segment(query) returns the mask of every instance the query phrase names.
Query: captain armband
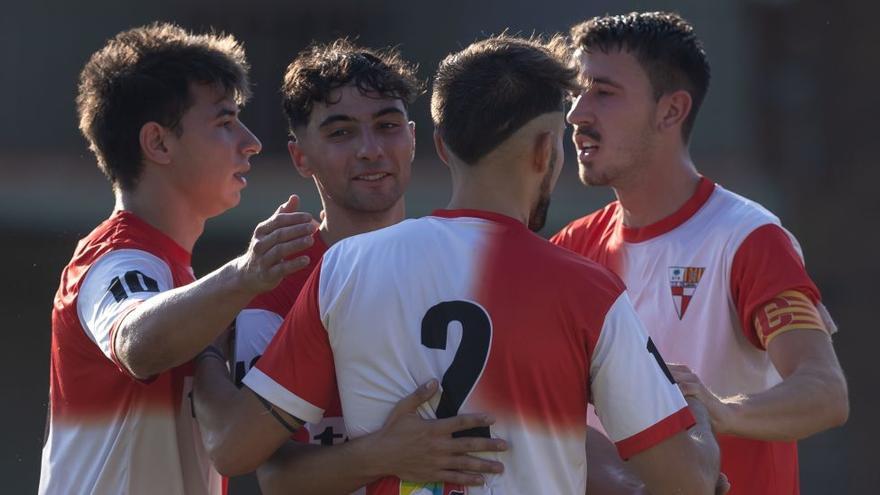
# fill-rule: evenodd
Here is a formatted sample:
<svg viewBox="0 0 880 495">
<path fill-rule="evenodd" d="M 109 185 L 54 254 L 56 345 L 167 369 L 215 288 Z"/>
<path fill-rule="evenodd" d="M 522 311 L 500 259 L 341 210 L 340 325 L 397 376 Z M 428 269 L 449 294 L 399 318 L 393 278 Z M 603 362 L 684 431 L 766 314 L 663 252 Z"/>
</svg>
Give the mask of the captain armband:
<svg viewBox="0 0 880 495">
<path fill-rule="evenodd" d="M 827 327 L 820 316 L 818 310 L 811 300 L 800 291 L 790 290 L 781 293 L 756 310 L 754 318 L 754 327 L 758 338 L 765 349 L 771 340 L 781 334 L 793 330 L 821 330 L 828 332 Z"/>
</svg>

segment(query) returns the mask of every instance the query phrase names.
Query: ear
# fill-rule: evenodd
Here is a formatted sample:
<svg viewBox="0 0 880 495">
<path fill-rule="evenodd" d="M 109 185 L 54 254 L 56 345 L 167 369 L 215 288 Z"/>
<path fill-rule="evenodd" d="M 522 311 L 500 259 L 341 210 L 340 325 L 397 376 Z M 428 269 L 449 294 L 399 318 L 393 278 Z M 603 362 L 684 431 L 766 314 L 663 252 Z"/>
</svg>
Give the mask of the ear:
<svg viewBox="0 0 880 495">
<path fill-rule="evenodd" d="M 436 150 L 438 155 L 443 162 L 447 165 L 449 165 L 449 161 L 447 152 L 445 146 L 445 144 L 438 130 L 434 129 L 433 138 Z"/>
<path fill-rule="evenodd" d="M 313 176 L 314 172 L 311 167 L 300 143 L 295 138 L 288 141 L 288 151 L 295 169 L 296 169 L 302 178 L 309 178 Z"/>
<path fill-rule="evenodd" d="M 155 122 L 151 121 L 144 124 L 140 129 L 139 138 L 140 147 L 145 159 L 160 164 L 167 164 L 171 162 L 172 158 L 171 148 L 173 147 L 172 141 L 173 133 L 168 129 Z"/>
<path fill-rule="evenodd" d="M 416 145 L 416 135 L 415 133 L 416 125 L 414 121 L 409 121 L 408 124 L 412 146 L 411 161 L 415 159 Z"/>
<path fill-rule="evenodd" d="M 657 122 L 658 130 L 663 131 L 674 129 L 679 129 L 690 113 L 692 106 L 692 99 L 690 93 L 684 90 L 677 90 L 677 91 L 661 96 L 657 106 Z"/>
<path fill-rule="evenodd" d="M 531 167 L 536 173 L 541 175 L 545 174 L 548 168 L 552 166 L 551 159 L 553 154 L 554 142 L 554 137 L 552 133 L 548 131 L 543 131 L 536 135 L 533 142 Z"/>
</svg>

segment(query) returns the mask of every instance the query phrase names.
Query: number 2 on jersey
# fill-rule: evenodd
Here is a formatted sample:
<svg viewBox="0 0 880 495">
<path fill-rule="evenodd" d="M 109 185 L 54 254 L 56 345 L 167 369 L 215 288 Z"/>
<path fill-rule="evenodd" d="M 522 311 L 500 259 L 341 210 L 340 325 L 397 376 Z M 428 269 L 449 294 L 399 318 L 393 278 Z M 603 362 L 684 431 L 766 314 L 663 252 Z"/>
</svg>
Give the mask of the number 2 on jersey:
<svg viewBox="0 0 880 495">
<path fill-rule="evenodd" d="M 459 409 L 473 388 L 485 366 L 490 346 L 492 329 L 490 317 L 483 308 L 474 303 L 466 301 L 445 301 L 430 308 L 423 318 L 421 328 L 421 343 L 428 348 L 446 350 L 448 327 L 451 322 L 456 321 L 462 325 L 462 339 L 451 364 L 442 378 L 442 393 L 436 411 L 437 418 L 447 418 L 458 414 Z M 453 437 L 472 436 L 489 437 L 489 427 L 480 427 L 453 433 Z"/>
</svg>

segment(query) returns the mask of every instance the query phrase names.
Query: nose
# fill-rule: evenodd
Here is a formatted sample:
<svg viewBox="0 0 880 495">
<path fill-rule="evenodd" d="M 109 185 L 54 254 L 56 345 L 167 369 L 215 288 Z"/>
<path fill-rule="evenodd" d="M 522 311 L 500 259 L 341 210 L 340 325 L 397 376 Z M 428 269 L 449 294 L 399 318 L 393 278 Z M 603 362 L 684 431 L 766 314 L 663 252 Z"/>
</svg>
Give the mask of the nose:
<svg viewBox="0 0 880 495">
<path fill-rule="evenodd" d="M 594 115 L 592 110 L 588 104 L 588 99 L 585 94 L 580 94 L 574 101 L 566 117 L 567 123 L 574 125 L 584 125 L 590 123 L 594 120 Z"/>
<path fill-rule="evenodd" d="M 362 138 L 360 144 L 357 154 L 357 158 L 361 160 L 372 162 L 379 160 L 385 155 L 380 141 L 372 130 L 367 130 L 361 133 Z"/>
<path fill-rule="evenodd" d="M 243 153 L 248 156 L 256 155 L 261 152 L 262 146 L 261 142 L 247 127 L 242 124 L 242 128 L 244 132 L 243 141 Z"/>
</svg>

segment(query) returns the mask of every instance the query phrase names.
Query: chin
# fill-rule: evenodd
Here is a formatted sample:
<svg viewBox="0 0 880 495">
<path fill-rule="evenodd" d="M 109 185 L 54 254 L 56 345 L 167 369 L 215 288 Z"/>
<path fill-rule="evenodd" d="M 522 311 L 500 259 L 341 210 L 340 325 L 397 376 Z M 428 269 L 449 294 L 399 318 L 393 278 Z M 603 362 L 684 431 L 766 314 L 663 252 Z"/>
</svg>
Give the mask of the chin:
<svg viewBox="0 0 880 495">
<path fill-rule="evenodd" d="M 579 168 L 578 173 L 580 181 L 587 186 L 608 186 L 610 182 L 606 176 L 596 172 L 594 164 L 587 165 L 579 164 Z"/>
</svg>

